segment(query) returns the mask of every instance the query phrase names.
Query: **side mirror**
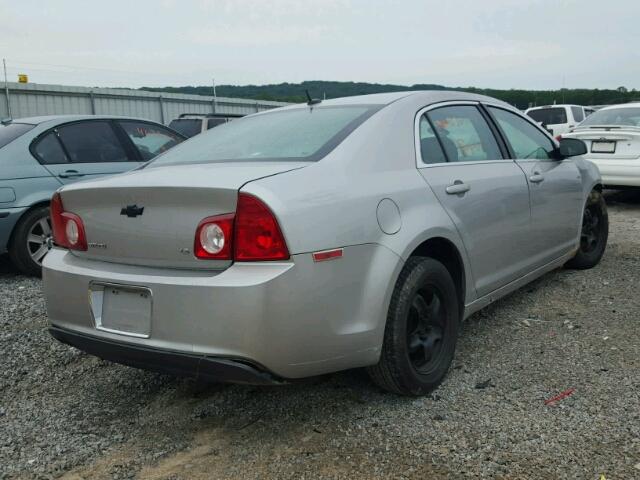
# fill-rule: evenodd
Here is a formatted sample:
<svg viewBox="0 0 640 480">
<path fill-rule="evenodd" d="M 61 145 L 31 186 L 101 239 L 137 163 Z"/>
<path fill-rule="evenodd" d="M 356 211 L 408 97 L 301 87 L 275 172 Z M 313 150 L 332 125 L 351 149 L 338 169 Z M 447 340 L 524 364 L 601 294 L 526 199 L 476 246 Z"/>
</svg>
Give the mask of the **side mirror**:
<svg viewBox="0 0 640 480">
<path fill-rule="evenodd" d="M 566 158 L 575 156 L 584 155 L 588 153 L 587 147 L 584 141 L 574 138 L 562 138 L 559 142 L 559 146 L 558 153 L 561 158 Z"/>
</svg>

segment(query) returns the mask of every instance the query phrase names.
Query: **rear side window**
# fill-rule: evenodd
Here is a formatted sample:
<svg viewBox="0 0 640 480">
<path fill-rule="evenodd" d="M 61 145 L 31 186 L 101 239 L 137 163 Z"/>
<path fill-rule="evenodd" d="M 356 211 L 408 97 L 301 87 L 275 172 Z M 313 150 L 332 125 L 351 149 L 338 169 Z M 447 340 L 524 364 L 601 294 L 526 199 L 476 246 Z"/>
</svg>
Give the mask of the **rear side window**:
<svg viewBox="0 0 640 480">
<path fill-rule="evenodd" d="M 95 163 L 118 162 L 125 162 L 129 160 L 127 155 L 123 147 L 117 137 L 110 123 L 103 121 L 89 121 L 63 126 L 58 128 L 58 134 L 70 158 L 70 163 Z"/>
<path fill-rule="evenodd" d="M 419 128 L 420 130 L 420 148 L 422 161 L 426 164 L 433 164 L 447 162 L 446 158 L 439 141 L 435 134 L 429 121 L 425 115 L 423 115 L 420 120 Z"/>
<path fill-rule="evenodd" d="M 54 132 L 50 132 L 37 142 L 33 151 L 43 164 L 48 164 L 48 165 L 69 163 L 69 161 L 65 154 L 59 141 Z"/>
<path fill-rule="evenodd" d="M 575 107 L 571 107 L 572 112 L 575 122 L 579 123 L 583 121 L 584 120 L 584 116 L 583 109 L 580 107 L 573 106 Z"/>
<path fill-rule="evenodd" d="M 289 160 L 294 161 L 316 161 L 321 159 L 381 106 L 354 105 L 352 106 L 321 106 L 278 110 L 238 119 L 215 128 L 215 130 L 198 136 L 176 147 L 152 162 L 151 166 L 171 164 L 216 162 Z"/>
<path fill-rule="evenodd" d="M 178 132 L 188 137 L 192 137 L 200 133 L 202 128 L 202 119 L 177 119 L 170 122 L 169 127 Z"/>
<path fill-rule="evenodd" d="M 227 120 L 222 118 L 211 118 L 207 120 L 207 129 L 210 129 L 227 122 Z"/>
<path fill-rule="evenodd" d="M 26 133 L 35 127 L 35 125 L 18 123 L 10 123 L 7 125 L 0 125 L 0 149 L 6 145 L 22 135 Z"/>
<path fill-rule="evenodd" d="M 526 120 L 515 114 L 499 108 L 489 107 L 512 149 L 517 159 L 547 159 L 551 158 L 554 146 L 551 140 L 537 128 Z"/>
<path fill-rule="evenodd" d="M 139 152 L 143 160 L 147 161 L 164 152 L 181 142 L 182 139 L 168 130 L 157 125 L 141 122 L 136 122 L 122 121 L 120 124 L 131 140 Z"/>
<path fill-rule="evenodd" d="M 533 110 L 528 112 L 527 115 L 534 119 L 537 122 L 539 122 L 545 125 L 563 124 L 567 123 L 567 117 L 565 109 L 562 107 L 555 107 L 551 108 L 545 108 Z"/>
<path fill-rule="evenodd" d="M 476 107 L 465 105 L 439 108 L 428 112 L 427 115 L 444 149 L 449 162 L 460 162 L 471 161 L 494 160 L 503 158 L 495 138 L 484 118 Z"/>
</svg>

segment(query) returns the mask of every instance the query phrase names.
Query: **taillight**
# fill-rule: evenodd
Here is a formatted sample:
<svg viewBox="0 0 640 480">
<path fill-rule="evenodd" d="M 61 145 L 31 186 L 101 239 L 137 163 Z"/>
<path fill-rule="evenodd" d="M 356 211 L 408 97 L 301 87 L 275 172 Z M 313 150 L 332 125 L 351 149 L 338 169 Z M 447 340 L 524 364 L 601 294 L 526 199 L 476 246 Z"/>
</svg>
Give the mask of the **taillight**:
<svg viewBox="0 0 640 480">
<path fill-rule="evenodd" d="M 235 227 L 234 259 L 238 261 L 257 261 L 284 260 L 289 258 L 289 254 L 283 234 L 273 213 L 262 201 L 251 195 L 244 193 L 239 193 Z"/>
<path fill-rule="evenodd" d="M 50 205 L 50 209 L 54 243 L 59 246 L 70 249 L 83 251 L 87 251 L 87 241 L 83 223 L 81 219 L 78 215 L 65 211 L 60 194 L 56 192 L 53 196 Z"/>
<path fill-rule="evenodd" d="M 208 217 L 201 221 L 197 227 L 195 240 L 194 253 L 197 258 L 206 259 L 211 259 L 230 260 L 232 253 L 232 245 L 234 214 L 227 214 L 216 216 Z"/>
<path fill-rule="evenodd" d="M 560 134 L 558 135 L 554 138 L 558 141 L 560 141 L 562 139 L 562 135 Z"/>
<path fill-rule="evenodd" d="M 194 252 L 196 258 L 243 261 L 262 261 L 285 260 L 290 257 L 283 234 L 273 213 L 261 200 L 249 194 L 239 193 L 236 214 L 230 214 L 208 217 L 201 221 L 196 230 Z"/>
</svg>

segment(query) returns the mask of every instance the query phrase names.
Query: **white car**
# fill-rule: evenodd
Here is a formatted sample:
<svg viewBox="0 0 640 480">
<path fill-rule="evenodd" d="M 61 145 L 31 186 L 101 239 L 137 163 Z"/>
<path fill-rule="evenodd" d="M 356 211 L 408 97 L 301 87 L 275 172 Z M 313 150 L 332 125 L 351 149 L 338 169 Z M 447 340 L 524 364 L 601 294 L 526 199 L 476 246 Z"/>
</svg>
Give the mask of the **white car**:
<svg viewBox="0 0 640 480">
<path fill-rule="evenodd" d="M 580 124 L 572 133 L 563 135 L 563 138 L 577 138 L 584 141 L 588 148 L 588 153 L 585 157 L 597 165 L 601 173 L 604 184 L 608 187 L 640 187 L 640 102 L 606 107 L 596 112 Z"/>
<path fill-rule="evenodd" d="M 539 123 L 553 135 L 557 137 L 569 132 L 576 126 L 595 111 L 593 108 L 576 105 L 564 104 L 562 105 L 557 105 L 534 107 L 527 109 L 524 113 Z"/>
</svg>

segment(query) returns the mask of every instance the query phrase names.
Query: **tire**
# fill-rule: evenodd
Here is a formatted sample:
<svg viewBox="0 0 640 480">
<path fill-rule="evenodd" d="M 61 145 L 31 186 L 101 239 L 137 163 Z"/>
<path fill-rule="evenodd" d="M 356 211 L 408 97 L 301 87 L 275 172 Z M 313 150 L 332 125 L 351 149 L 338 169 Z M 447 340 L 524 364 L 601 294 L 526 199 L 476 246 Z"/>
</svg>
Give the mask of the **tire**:
<svg viewBox="0 0 640 480">
<path fill-rule="evenodd" d="M 427 394 L 438 386 L 444 378 L 453 360 L 460 323 L 459 299 L 452 277 L 443 264 L 432 258 L 412 257 L 407 262 L 400 275 L 391 298 L 385 330 L 381 355 L 378 364 L 368 368 L 368 372 L 374 383 L 384 389 L 397 394 L 418 396 Z"/>
<path fill-rule="evenodd" d="M 590 194 L 586 202 L 583 215 L 579 249 L 574 257 L 565 264 L 566 268 L 581 269 L 590 269 L 597 265 L 600 261 L 606 249 L 609 229 L 607 207 L 602 193 L 594 189 Z"/>
<path fill-rule="evenodd" d="M 42 260 L 51 247 L 52 243 L 51 234 L 51 230 L 48 206 L 39 206 L 25 213 L 16 226 L 13 232 L 9 248 L 9 255 L 12 262 L 17 269 L 26 275 L 41 276 L 41 264 Z M 34 242 L 36 238 L 40 240 Z"/>
</svg>

